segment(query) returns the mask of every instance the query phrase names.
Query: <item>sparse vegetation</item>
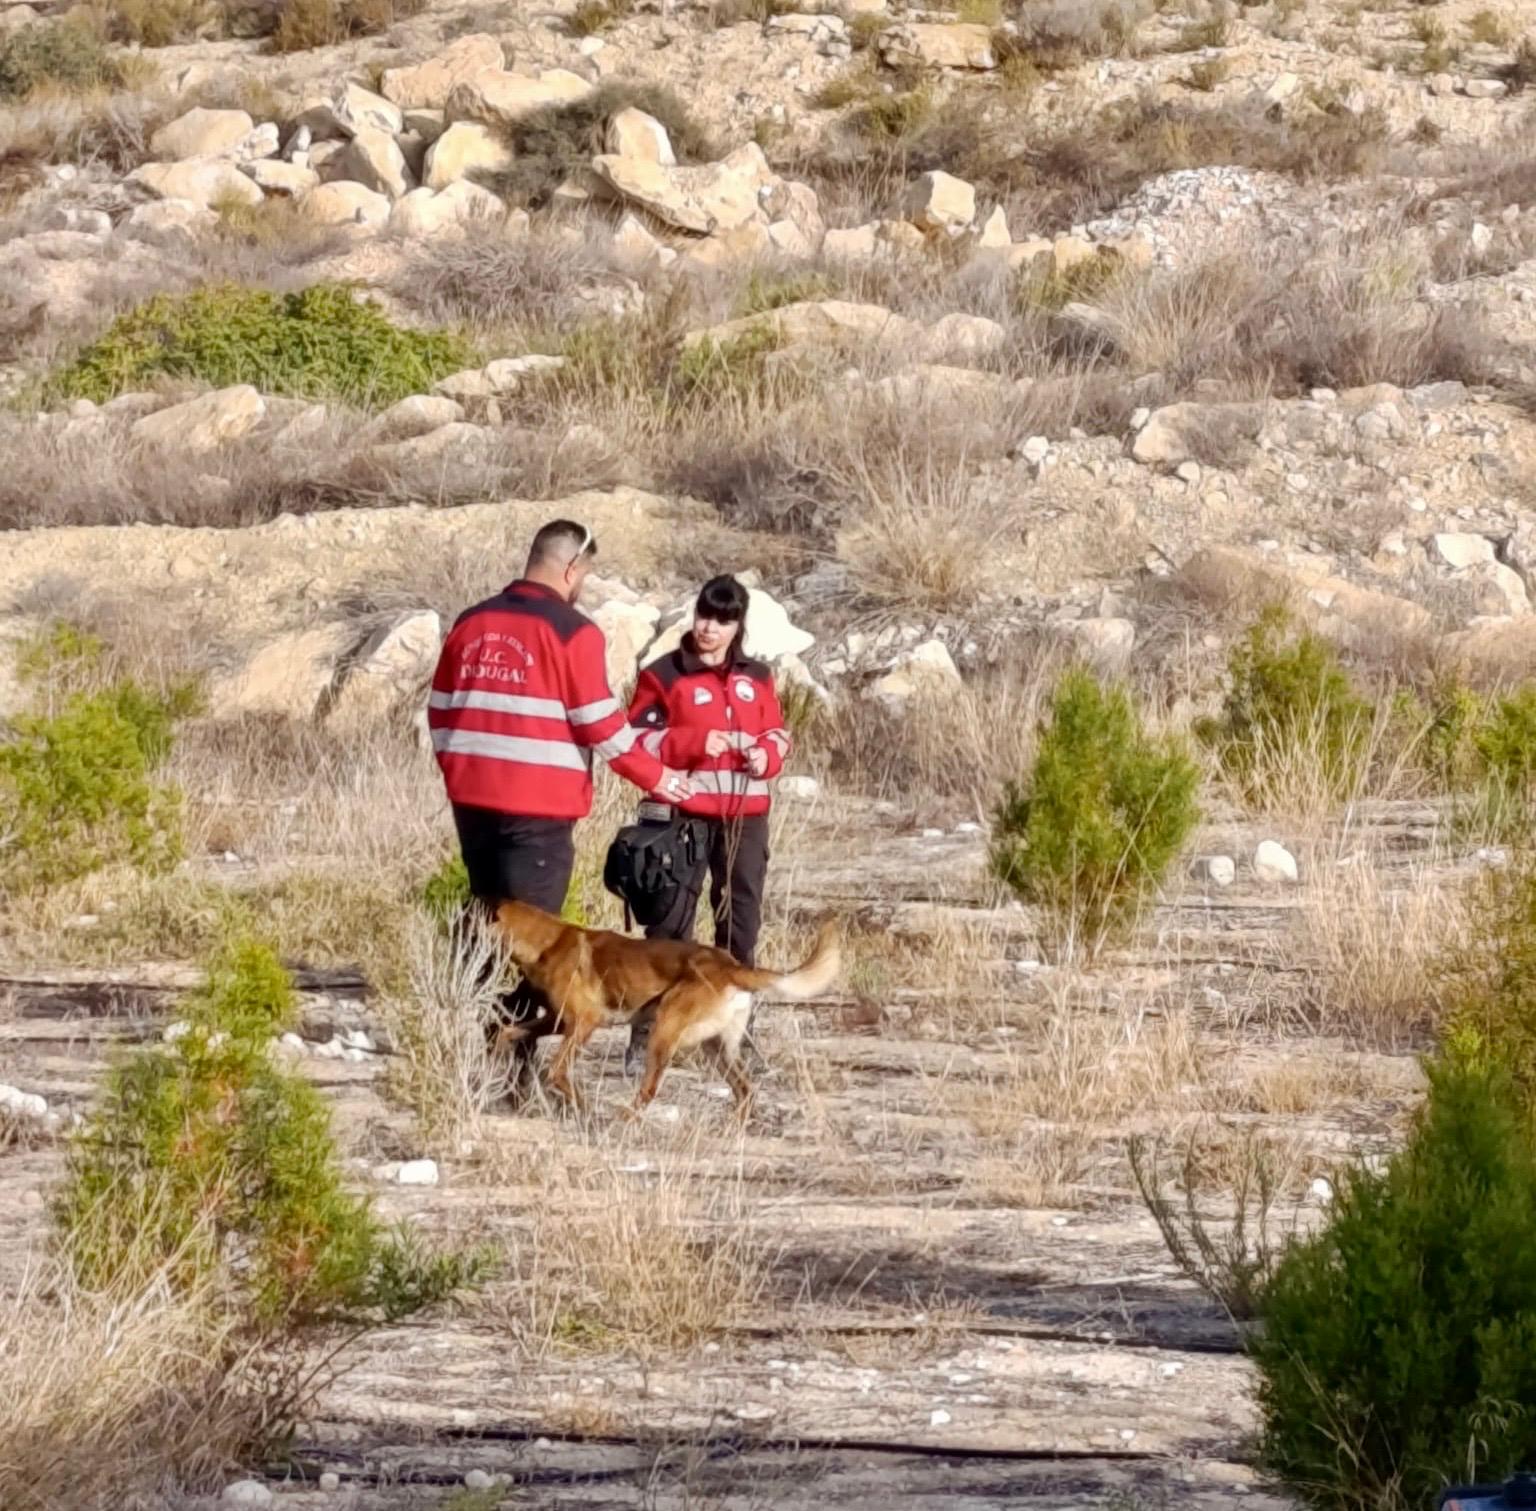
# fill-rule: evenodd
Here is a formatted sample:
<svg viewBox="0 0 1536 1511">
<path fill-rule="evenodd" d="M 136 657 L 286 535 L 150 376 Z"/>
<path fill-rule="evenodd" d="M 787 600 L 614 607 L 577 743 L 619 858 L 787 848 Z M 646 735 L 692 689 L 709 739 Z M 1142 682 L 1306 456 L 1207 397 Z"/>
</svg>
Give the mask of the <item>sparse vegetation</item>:
<svg viewBox="0 0 1536 1511">
<path fill-rule="evenodd" d="M 1266 610 L 1233 649 L 1228 662 L 1228 686 L 1221 715 L 1198 724 L 1199 737 L 1212 748 L 1223 770 L 1250 802 L 1261 804 L 1335 801 L 1351 794 L 1363 778 L 1375 715 L 1372 705 L 1355 691 L 1332 646 L 1312 632 L 1298 629 L 1283 606 Z"/>
<path fill-rule="evenodd" d="M 0 39 L 0 102 L 24 100 L 44 90 L 84 93 L 117 85 L 121 78 L 118 64 L 96 30 L 83 21 L 68 19 L 54 23 L 33 22 L 15 29 Z"/>
<path fill-rule="evenodd" d="M 609 119 L 626 108 L 636 108 L 653 117 L 665 128 L 679 163 L 707 162 L 720 155 L 712 138 L 697 122 L 684 102 L 668 88 L 624 80 L 606 80 L 584 99 L 542 110 L 504 130 L 514 160 L 510 168 L 477 174 L 476 180 L 511 204 L 535 209 L 547 204 L 557 187 L 589 170 L 592 157 L 606 150 L 604 137 Z"/>
<path fill-rule="evenodd" d="M 346 286 L 317 285 L 286 297 L 232 286 L 204 289 L 182 297 L 162 296 L 123 316 L 49 381 L 49 393 L 56 399 L 83 397 L 102 402 L 163 377 L 191 379 L 217 388 L 248 382 L 267 392 L 382 407 L 429 388 L 440 378 L 474 364 L 475 352 L 463 338 L 445 331 L 410 332 L 394 327 L 377 307 Z"/>
<path fill-rule="evenodd" d="M 67 1176 L 53 1206 L 61 1251 L 80 1283 L 93 1290 L 136 1289 L 163 1274 L 177 1296 L 197 1297 L 210 1288 L 238 1323 L 225 1342 L 221 1386 L 246 1400 L 247 1453 L 283 1441 L 341 1346 L 367 1329 L 414 1314 L 477 1281 L 484 1263 L 477 1255 L 426 1253 L 414 1234 L 385 1230 L 367 1201 L 343 1188 L 323 1098 L 307 1081 L 284 1068 L 272 1041 L 293 1026 L 295 1004 L 291 980 L 267 947 L 252 941 L 234 941 L 211 963 L 206 986 L 182 1004 L 183 1030 L 167 1045 L 140 1050 L 110 1072 L 102 1103 L 70 1147 Z"/>
<path fill-rule="evenodd" d="M 0 747 L 0 890 L 12 892 L 55 885 L 120 861 L 154 871 L 172 865 L 181 853 L 180 794 L 156 778 L 170 750 L 173 723 L 196 709 L 200 697 L 194 684 L 180 684 L 163 696 L 152 694 L 130 680 L 118 680 L 98 690 L 57 691 L 44 685 L 45 711 L 21 715 L 12 721 L 9 740 Z M 23 647 L 18 666 L 20 677 L 35 684 L 69 683 L 72 672 L 100 661 L 101 644 L 65 625 Z"/>
<path fill-rule="evenodd" d="M 1284 1247 L 1272 1229 L 1280 1179 L 1273 1154 L 1250 1135 L 1239 1157 L 1231 1220 L 1219 1228 L 1200 1211 L 1200 1151 L 1193 1137 L 1186 1143 L 1179 1181 L 1181 1197 L 1167 1195 L 1159 1149 L 1140 1136 L 1128 1142 L 1128 1159 L 1140 1196 L 1153 1217 L 1172 1258 L 1184 1274 L 1241 1322 L 1260 1316 L 1265 1288 Z"/>
<path fill-rule="evenodd" d="M 271 32 L 272 46 L 277 52 L 294 52 L 335 45 L 356 37 L 376 34 L 385 31 L 397 22 L 419 13 L 425 7 L 425 0 L 280 0 Z"/>
<path fill-rule="evenodd" d="M 1091 950 L 1112 924 L 1124 921 L 1156 886 L 1187 841 L 1198 818 L 1199 770 L 1175 741 L 1147 733 L 1125 688 L 1104 688 L 1090 673 L 1069 671 L 1056 687 L 1029 778 L 1010 783 L 993 821 L 991 865 L 996 876 L 1025 899 L 1042 904 L 1055 915 L 1065 942 L 1083 941 Z"/>
</svg>

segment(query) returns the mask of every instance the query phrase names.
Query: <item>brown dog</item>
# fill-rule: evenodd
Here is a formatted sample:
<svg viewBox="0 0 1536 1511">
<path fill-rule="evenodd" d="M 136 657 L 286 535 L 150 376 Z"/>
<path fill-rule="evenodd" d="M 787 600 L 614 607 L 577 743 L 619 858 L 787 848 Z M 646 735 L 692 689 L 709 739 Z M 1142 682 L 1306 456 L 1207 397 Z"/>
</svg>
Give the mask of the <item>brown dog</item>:
<svg viewBox="0 0 1536 1511">
<path fill-rule="evenodd" d="M 549 1072 L 549 1083 L 574 1107 L 581 1103 L 569 1075 L 574 1058 L 598 1027 L 627 1022 L 654 1004 L 655 1022 L 649 1039 L 646 1071 L 632 1111 L 639 1112 L 653 1099 L 667 1066 L 677 1053 L 707 1045 L 734 1093 L 739 1114 L 747 1112 L 753 1090 L 738 1057 L 754 991 L 773 990 L 798 1001 L 815 997 L 830 987 L 841 965 L 834 923 L 823 925 L 809 960 L 789 973 L 743 967 L 723 950 L 687 941 L 637 939 L 605 930 L 586 930 L 525 903 L 505 902 L 495 910 L 495 924 L 513 960 L 554 1005 L 564 1039 Z M 550 1024 L 504 1026 L 498 1037 L 508 1047 L 551 1030 Z"/>
</svg>

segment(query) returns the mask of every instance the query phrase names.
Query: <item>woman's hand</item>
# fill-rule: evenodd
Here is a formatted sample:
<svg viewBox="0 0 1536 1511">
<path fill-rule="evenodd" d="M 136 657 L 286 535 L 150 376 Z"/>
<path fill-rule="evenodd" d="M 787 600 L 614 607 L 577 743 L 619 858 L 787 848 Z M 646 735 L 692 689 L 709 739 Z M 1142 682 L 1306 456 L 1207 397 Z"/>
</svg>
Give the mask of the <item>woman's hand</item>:
<svg viewBox="0 0 1536 1511">
<path fill-rule="evenodd" d="M 705 753 L 707 757 L 714 758 L 724 754 L 730 747 L 730 738 L 728 732 L 719 730 L 712 730 L 707 733 L 705 744 Z"/>
<path fill-rule="evenodd" d="M 768 766 L 768 756 L 766 750 L 760 746 L 754 746 L 746 752 L 747 765 L 751 775 L 756 778 L 763 778 L 766 774 Z"/>
</svg>

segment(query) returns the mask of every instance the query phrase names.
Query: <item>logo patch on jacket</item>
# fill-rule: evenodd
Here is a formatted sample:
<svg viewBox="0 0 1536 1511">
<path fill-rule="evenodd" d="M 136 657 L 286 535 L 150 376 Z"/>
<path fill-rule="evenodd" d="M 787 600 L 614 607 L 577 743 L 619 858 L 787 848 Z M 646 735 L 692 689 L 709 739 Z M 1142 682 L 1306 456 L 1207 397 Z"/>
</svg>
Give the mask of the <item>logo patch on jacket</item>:
<svg viewBox="0 0 1536 1511">
<path fill-rule="evenodd" d="M 712 693 L 706 688 L 702 687 L 694 688 L 694 701 L 695 705 L 703 705 L 712 702 Z"/>
<path fill-rule="evenodd" d="M 742 678 L 735 681 L 735 694 L 741 701 L 750 702 L 755 700 L 755 687 L 749 679 Z"/>
</svg>

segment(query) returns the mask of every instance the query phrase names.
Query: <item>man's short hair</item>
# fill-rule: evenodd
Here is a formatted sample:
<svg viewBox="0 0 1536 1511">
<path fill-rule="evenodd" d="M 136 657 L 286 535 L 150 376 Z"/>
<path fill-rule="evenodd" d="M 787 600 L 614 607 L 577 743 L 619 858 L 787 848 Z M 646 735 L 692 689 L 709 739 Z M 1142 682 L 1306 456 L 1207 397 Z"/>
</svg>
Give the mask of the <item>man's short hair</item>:
<svg viewBox="0 0 1536 1511">
<path fill-rule="evenodd" d="M 528 561 L 530 565 L 547 562 L 567 564 L 586 556 L 595 556 L 597 549 L 596 538 L 588 527 L 569 520 L 557 519 L 544 524 L 534 536 L 529 551 Z"/>
</svg>

